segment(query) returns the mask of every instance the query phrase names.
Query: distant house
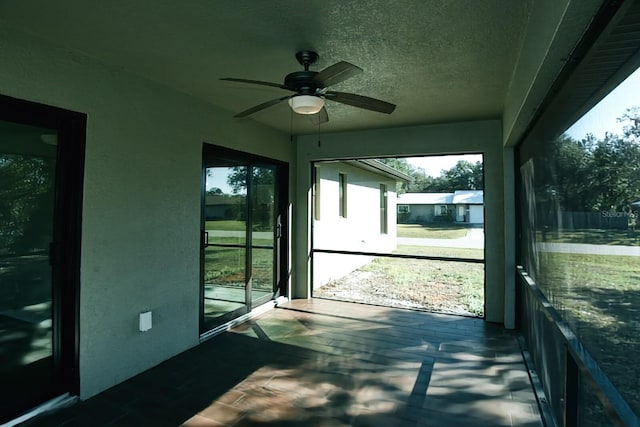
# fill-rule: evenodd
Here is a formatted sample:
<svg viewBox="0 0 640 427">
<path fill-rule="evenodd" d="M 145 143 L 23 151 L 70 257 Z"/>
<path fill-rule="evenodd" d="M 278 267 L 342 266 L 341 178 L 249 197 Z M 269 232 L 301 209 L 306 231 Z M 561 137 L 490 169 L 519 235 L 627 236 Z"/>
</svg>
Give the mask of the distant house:
<svg viewBox="0 0 640 427">
<path fill-rule="evenodd" d="M 246 209 L 246 197 L 241 195 L 219 194 L 211 194 L 207 193 L 205 196 L 205 218 L 207 221 L 212 220 L 234 220 L 243 219 L 244 209 Z"/>
<path fill-rule="evenodd" d="M 313 200 L 313 245 L 315 249 L 343 250 L 365 252 L 390 252 L 396 248 L 397 200 L 396 183 L 410 180 L 409 176 L 375 160 L 355 160 L 351 161 L 322 162 L 316 163 L 314 173 Z M 369 256 L 347 256 L 335 254 L 315 253 L 314 258 L 313 282 L 316 289 L 332 280 L 342 277 L 372 260 Z"/>
<path fill-rule="evenodd" d="M 406 193 L 399 195 L 397 202 L 398 223 L 434 223 L 443 222 L 477 224 L 484 224 L 484 203 L 482 190 L 457 190 L 452 193 Z"/>
</svg>

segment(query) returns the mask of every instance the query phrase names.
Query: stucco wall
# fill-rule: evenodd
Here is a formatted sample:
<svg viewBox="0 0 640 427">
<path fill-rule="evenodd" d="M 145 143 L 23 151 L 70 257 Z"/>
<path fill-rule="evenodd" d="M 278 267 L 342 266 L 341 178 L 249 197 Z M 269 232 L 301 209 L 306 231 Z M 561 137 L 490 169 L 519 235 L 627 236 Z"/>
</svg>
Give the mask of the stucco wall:
<svg viewBox="0 0 640 427">
<path fill-rule="evenodd" d="M 320 175 L 320 219 L 313 222 L 314 247 L 322 249 L 343 250 L 365 252 L 390 252 L 396 248 L 396 200 L 395 182 L 385 177 L 342 162 L 321 163 L 316 170 Z M 345 256 L 329 254 L 315 254 L 314 259 L 313 284 L 314 290 L 332 280 L 340 278 L 372 260 L 368 256 Z M 387 185 L 387 234 L 380 234 L 380 184 Z M 347 215 L 345 219 L 339 215 L 339 173 L 345 174 L 347 179 Z"/>
<path fill-rule="evenodd" d="M 6 95 L 86 113 L 88 117 L 82 229 L 80 309 L 80 362 L 81 398 L 87 398 L 198 343 L 200 193 L 202 143 L 206 141 L 286 161 L 293 160 L 294 152 L 288 136 L 260 126 L 249 120 L 238 122 L 231 118 L 232 114 L 206 104 L 196 99 L 99 63 L 79 53 L 51 46 L 44 41 L 3 25 L 0 29 L 0 51 L 3 57 L 0 72 L 0 93 Z M 138 312 L 153 310 L 153 329 L 145 333 L 137 332 Z"/>
<path fill-rule="evenodd" d="M 484 153 L 485 189 L 484 195 L 486 215 L 485 221 L 486 287 L 486 320 L 504 324 L 505 314 L 505 283 L 512 287 L 514 282 L 505 275 L 505 253 L 504 164 L 505 156 L 513 156 L 512 152 L 504 150 L 502 144 L 501 122 L 497 120 L 487 121 L 465 122 L 448 124 L 339 133 L 321 135 L 321 141 L 318 145 L 318 135 L 298 137 L 297 170 L 297 200 L 295 229 L 297 233 L 295 245 L 295 273 L 298 278 L 310 277 L 310 242 L 304 238 L 310 216 L 308 208 L 310 201 L 310 162 L 315 160 L 366 157 L 401 156 L 413 156 L 433 154 Z M 310 290 L 304 280 L 297 280 L 294 295 L 300 297 L 308 297 Z M 514 308 L 511 303 L 506 310 L 511 313 Z"/>
</svg>

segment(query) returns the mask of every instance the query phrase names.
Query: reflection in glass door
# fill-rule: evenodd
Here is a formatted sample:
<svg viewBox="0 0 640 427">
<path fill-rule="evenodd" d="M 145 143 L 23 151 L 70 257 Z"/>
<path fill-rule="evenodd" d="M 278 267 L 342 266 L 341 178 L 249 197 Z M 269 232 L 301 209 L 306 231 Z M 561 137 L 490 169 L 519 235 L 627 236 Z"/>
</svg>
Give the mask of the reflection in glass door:
<svg viewBox="0 0 640 427">
<path fill-rule="evenodd" d="M 246 248 L 247 234 L 247 203 L 246 166 L 227 167 L 223 166 L 217 167 L 206 167 L 205 180 L 205 205 L 204 258 L 203 313 L 207 324 L 215 321 L 246 312 L 246 284 L 247 252 Z M 226 184 L 222 189 L 222 183 Z"/>
<path fill-rule="evenodd" d="M 277 235 L 276 212 L 275 198 L 276 194 L 276 172 L 274 166 L 252 166 L 250 177 L 252 199 L 251 208 L 251 240 L 249 246 L 251 250 L 251 301 L 254 306 L 269 300 L 273 295 L 275 278 L 275 239 Z"/>
<path fill-rule="evenodd" d="M 278 206 L 279 166 L 245 154 L 205 145 L 204 154 L 204 180 L 201 312 L 201 332 L 205 332 L 219 325 L 251 311 L 255 307 L 273 299 L 279 284 L 280 270 L 278 250 L 281 226 L 281 217 Z"/>
<path fill-rule="evenodd" d="M 45 398 L 56 388 L 56 369 L 54 363 L 53 296 L 53 272 L 50 260 L 50 246 L 54 239 L 54 218 L 57 152 L 57 131 L 5 122 L 0 122 L 0 384 L 0 423 Z"/>
</svg>

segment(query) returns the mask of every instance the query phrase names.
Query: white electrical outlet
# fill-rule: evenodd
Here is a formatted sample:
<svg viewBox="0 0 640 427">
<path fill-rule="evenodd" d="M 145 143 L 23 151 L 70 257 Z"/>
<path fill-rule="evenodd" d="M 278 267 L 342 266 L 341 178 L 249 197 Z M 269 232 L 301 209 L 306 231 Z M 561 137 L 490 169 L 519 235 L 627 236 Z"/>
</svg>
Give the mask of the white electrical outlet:
<svg viewBox="0 0 640 427">
<path fill-rule="evenodd" d="M 147 311 L 145 312 L 141 312 L 139 316 L 139 331 L 144 332 L 149 331 L 152 327 L 152 313 L 151 311 Z"/>
</svg>

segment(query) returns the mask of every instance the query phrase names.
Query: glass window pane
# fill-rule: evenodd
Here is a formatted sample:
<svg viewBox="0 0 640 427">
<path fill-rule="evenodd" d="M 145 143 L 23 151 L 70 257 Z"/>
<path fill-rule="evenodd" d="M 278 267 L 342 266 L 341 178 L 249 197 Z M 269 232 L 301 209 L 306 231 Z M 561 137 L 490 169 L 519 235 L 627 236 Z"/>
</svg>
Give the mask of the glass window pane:
<svg viewBox="0 0 640 427">
<path fill-rule="evenodd" d="M 10 394 L 0 393 L 0 400 L 8 401 L 10 406 L 19 406 L 32 399 L 40 399 L 39 393 L 50 388 L 54 377 L 51 360 L 53 353 L 53 292 L 52 268 L 49 261 L 49 247 L 53 240 L 56 183 L 57 133 L 52 130 L 4 122 L 0 122 L 0 378 L 4 391 Z M 5 405 L 1 405 L 0 412 L 5 409 Z"/>
<path fill-rule="evenodd" d="M 246 167 L 242 166 L 234 167 L 210 167 L 206 169 L 205 220 L 205 229 L 208 233 L 209 243 L 244 244 L 246 239 L 247 194 Z"/>
</svg>

